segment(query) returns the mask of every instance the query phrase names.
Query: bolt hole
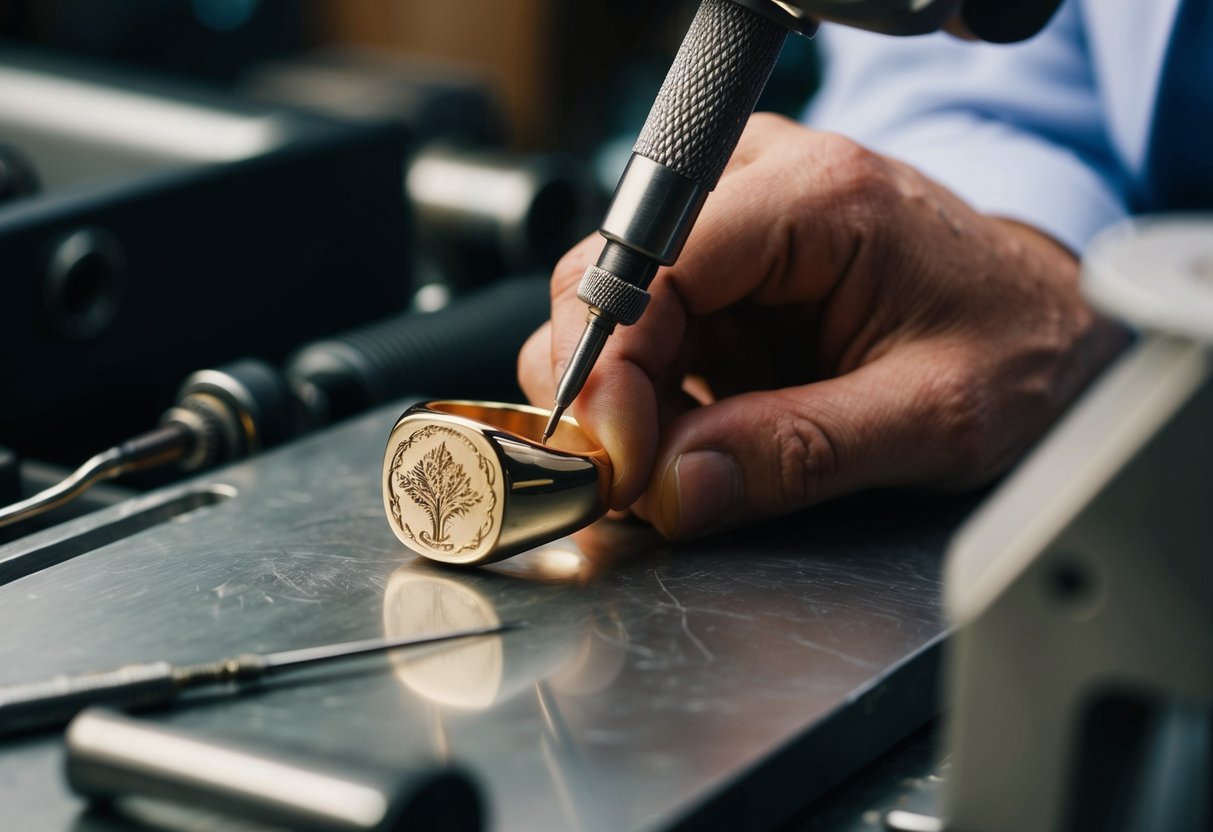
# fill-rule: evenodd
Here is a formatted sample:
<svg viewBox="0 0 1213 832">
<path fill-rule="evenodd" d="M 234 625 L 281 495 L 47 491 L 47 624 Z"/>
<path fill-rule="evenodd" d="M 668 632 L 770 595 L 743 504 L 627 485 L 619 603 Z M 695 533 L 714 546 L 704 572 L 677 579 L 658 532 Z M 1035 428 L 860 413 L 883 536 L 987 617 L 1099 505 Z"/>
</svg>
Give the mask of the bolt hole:
<svg viewBox="0 0 1213 832">
<path fill-rule="evenodd" d="M 74 232 L 59 243 L 51 257 L 43 285 L 42 300 L 46 319 L 52 330 L 61 336 L 76 340 L 85 340 L 97 337 L 108 329 L 120 308 L 124 286 L 124 260 L 120 246 L 114 237 L 101 229 L 88 229 Z"/>
<path fill-rule="evenodd" d="M 61 291 L 61 302 L 63 310 L 74 316 L 84 316 L 106 295 L 111 281 L 112 267 L 97 252 L 91 252 L 82 257 L 65 274 Z"/>
<path fill-rule="evenodd" d="M 1084 615 L 1093 614 L 1100 605 L 1097 576 L 1088 566 L 1074 558 L 1064 557 L 1056 560 L 1048 566 L 1044 576 L 1045 589 L 1048 596 L 1053 603 L 1069 612 Z"/>
</svg>

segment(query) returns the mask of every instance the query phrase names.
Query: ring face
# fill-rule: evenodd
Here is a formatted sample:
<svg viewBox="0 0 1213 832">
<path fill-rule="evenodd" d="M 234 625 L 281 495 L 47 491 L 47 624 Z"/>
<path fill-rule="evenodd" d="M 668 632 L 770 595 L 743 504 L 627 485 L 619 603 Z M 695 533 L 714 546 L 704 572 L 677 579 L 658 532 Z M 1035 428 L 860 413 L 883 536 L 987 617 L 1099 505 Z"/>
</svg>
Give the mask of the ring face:
<svg viewBox="0 0 1213 832">
<path fill-rule="evenodd" d="M 454 426 L 418 420 L 407 430 L 393 433 L 385 475 L 386 506 L 396 534 L 421 553 L 456 562 L 473 562 L 483 557 L 493 546 L 499 533 L 504 497 L 495 454 L 481 435 Z"/>
<path fill-rule="evenodd" d="M 480 564 L 502 559 L 562 537 L 591 523 L 605 513 L 612 469 L 603 449 L 591 440 L 570 417 L 562 419 L 549 447 L 540 441 L 548 413 L 535 408 L 482 402 L 436 401 L 410 406 L 392 429 L 385 452 L 381 484 L 386 516 L 396 537 L 413 551 L 428 558 L 452 564 Z"/>
</svg>

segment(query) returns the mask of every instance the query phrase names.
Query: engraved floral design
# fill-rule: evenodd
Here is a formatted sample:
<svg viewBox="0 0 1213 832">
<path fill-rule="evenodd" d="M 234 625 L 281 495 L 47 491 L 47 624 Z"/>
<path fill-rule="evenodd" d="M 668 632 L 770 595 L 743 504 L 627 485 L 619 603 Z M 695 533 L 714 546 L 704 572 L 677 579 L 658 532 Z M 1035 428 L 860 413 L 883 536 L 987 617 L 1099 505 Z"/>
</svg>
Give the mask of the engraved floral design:
<svg viewBox="0 0 1213 832">
<path fill-rule="evenodd" d="M 425 532 L 420 532 L 423 542 L 436 546 L 446 544 L 449 538 L 445 531 L 446 522 L 450 519 L 461 516 L 480 503 L 483 497 L 472 488 L 472 482 L 462 465 L 455 462 L 443 441 L 424 455 L 408 472 L 401 471 L 397 475 L 398 485 L 412 500 L 426 512 L 432 522 L 432 534 L 427 541 Z"/>
<path fill-rule="evenodd" d="M 482 455 L 467 437 L 447 426 L 429 424 L 421 427 L 397 444 L 389 464 L 387 487 L 389 513 L 404 539 L 425 548 L 456 555 L 476 550 L 495 527 L 498 499 L 495 488 L 496 471 L 492 463 Z M 424 531 L 416 533 L 404 518 L 401 504 L 402 476 L 411 476 L 404 471 L 406 454 L 418 443 L 429 443 L 440 437 L 459 442 L 475 455 L 480 473 L 484 479 L 484 499 L 476 498 L 479 505 L 473 504 L 477 517 L 483 512 L 483 521 L 472 536 L 462 545 L 437 541 L 438 531 L 433 515 L 426 514 L 431 520 L 433 535 Z M 463 466 L 455 464 L 463 473 Z M 447 520 L 456 515 L 447 514 Z M 411 475 L 416 473 L 416 464 Z"/>
</svg>

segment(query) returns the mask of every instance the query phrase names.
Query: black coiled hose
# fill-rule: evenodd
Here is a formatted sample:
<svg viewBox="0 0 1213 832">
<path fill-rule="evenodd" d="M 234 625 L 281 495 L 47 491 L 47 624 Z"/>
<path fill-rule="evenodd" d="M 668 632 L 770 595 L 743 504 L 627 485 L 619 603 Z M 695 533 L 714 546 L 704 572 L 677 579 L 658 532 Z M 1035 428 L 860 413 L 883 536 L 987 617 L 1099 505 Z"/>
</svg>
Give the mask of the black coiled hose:
<svg viewBox="0 0 1213 832">
<path fill-rule="evenodd" d="M 317 423 L 330 423 L 379 403 L 410 395 L 514 401 L 522 400 L 516 380 L 516 357 L 527 337 L 549 317 L 550 306 L 548 277 L 511 278 L 459 298 L 438 312 L 406 314 L 308 345 L 293 356 L 286 368 L 287 378 L 304 399 Z"/>
</svg>

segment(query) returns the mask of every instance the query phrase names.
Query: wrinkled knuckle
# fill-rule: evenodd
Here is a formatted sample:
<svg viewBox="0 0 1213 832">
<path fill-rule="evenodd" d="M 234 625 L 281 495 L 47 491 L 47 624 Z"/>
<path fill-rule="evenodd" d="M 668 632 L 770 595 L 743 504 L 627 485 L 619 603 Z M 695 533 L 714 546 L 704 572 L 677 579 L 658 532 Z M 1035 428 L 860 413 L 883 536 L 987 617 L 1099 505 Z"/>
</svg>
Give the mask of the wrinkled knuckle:
<svg viewBox="0 0 1213 832">
<path fill-rule="evenodd" d="M 978 368 L 964 365 L 954 365 L 939 368 L 931 377 L 925 393 L 930 403 L 930 413 L 939 436 L 945 456 L 951 459 L 952 478 L 960 482 L 981 482 L 994 475 L 998 460 L 990 398 Z"/>
<path fill-rule="evenodd" d="M 752 114 L 745 125 L 734 151 L 729 160 L 729 170 L 734 170 L 745 166 L 750 162 L 769 157 L 768 152 L 795 123 L 783 116 L 775 113 L 758 112 Z"/>
<path fill-rule="evenodd" d="M 777 113 L 759 111 L 752 114 L 747 123 L 746 132 L 762 135 L 768 135 L 774 132 L 785 130 L 788 126 L 798 124 L 787 117 Z"/>
<path fill-rule="evenodd" d="M 776 492 L 783 509 L 787 511 L 798 509 L 817 501 L 827 493 L 836 465 L 834 450 L 827 436 L 812 420 L 797 414 L 790 414 L 778 423 L 775 436 L 777 449 L 778 477 Z"/>
<path fill-rule="evenodd" d="M 838 195 L 849 202 L 870 203 L 886 199 L 895 188 L 893 169 L 883 157 L 855 142 L 842 136 L 831 135 L 823 144 L 824 162 L 832 173 Z"/>
</svg>

